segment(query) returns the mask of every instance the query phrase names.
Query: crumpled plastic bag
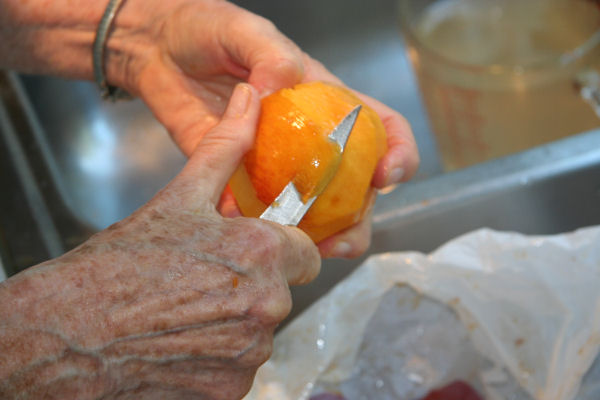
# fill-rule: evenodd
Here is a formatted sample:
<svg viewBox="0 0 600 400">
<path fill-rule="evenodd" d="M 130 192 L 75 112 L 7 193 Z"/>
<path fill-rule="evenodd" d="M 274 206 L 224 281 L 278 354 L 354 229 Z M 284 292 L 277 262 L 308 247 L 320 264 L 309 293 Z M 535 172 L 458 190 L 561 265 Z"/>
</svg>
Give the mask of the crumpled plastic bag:
<svg viewBox="0 0 600 400">
<path fill-rule="evenodd" d="M 469 379 L 486 399 L 527 399 L 564 400 L 600 398 L 600 362 L 596 363 L 582 385 L 582 379 L 596 358 L 600 345 L 600 227 L 589 227 L 571 233 L 549 236 L 528 236 L 482 229 L 456 238 L 429 255 L 413 252 L 387 253 L 373 256 L 276 335 L 272 357 L 259 370 L 246 400 L 307 400 L 314 391 L 333 387 L 342 392 L 359 383 L 382 389 L 395 382 L 395 398 L 417 399 L 438 385 L 456 378 Z M 369 372 L 371 367 L 376 371 L 378 361 L 393 379 L 378 376 Z M 373 390 L 367 399 L 389 398 Z"/>
</svg>

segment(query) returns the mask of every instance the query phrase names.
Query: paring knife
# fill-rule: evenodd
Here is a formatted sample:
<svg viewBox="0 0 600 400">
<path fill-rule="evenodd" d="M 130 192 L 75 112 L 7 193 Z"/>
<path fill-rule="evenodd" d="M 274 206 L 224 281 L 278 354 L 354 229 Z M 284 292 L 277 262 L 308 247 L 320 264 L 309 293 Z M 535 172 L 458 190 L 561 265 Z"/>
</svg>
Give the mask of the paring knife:
<svg viewBox="0 0 600 400">
<path fill-rule="evenodd" d="M 317 193 L 305 202 L 302 201 L 302 197 L 292 180 L 284 188 L 269 207 L 263 213 L 259 218 L 279 223 L 283 225 L 297 225 L 312 205 L 320 193 Z M 337 144 L 340 148 L 340 153 L 343 153 L 346 144 L 361 109 L 359 104 L 348 114 L 341 121 L 328 136 L 329 140 Z M 329 182 L 327 182 L 321 187 L 325 188 Z M 330 174 L 330 179 L 336 174 Z"/>
</svg>

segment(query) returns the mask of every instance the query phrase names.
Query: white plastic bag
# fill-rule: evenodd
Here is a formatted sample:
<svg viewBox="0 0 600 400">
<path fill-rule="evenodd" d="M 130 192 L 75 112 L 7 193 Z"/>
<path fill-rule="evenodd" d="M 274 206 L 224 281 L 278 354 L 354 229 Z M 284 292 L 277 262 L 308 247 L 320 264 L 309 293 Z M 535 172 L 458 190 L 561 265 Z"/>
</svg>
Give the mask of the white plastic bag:
<svg viewBox="0 0 600 400">
<path fill-rule="evenodd" d="M 584 375 L 598 354 L 600 343 L 600 226 L 554 236 L 527 236 L 484 229 L 457 238 L 429 255 L 414 252 L 388 253 L 370 257 L 365 263 L 277 335 L 271 359 L 260 368 L 247 400 L 293 400 L 308 399 L 316 384 L 323 387 L 349 385 L 359 366 L 372 361 L 357 356 L 375 348 L 368 338 L 380 343 L 392 342 L 387 359 L 402 354 L 401 363 L 389 361 L 395 381 L 404 379 L 411 387 L 402 396 L 417 396 L 452 378 L 455 371 L 477 375 L 475 385 L 487 399 L 518 399 L 571 400 L 576 398 Z M 397 310 L 387 302 L 387 313 L 394 316 L 395 326 L 386 326 L 386 319 L 374 317 L 386 294 L 399 285 L 409 285 L 412 292 L 395 293 L 396 297 L 417 300 L 422 296 L 436 300 L 425 306 L 418 304 L 409 309 L 398 300 Z M 595 379 L 587 379 L 580 393 L 582 399 L 600 398 Z M 377 331 L 364 335 L 374 325 L 381 326 L 382 336 L 378 338 Z M 405 370 L 407 365 L 421 371 L 421 375 Z M 455 324 L 448 315 L 457 315 L 462 324 Z M 375 385 L 385 386 L 386 382 L 375 379 Z M 373 393 L 371 399 L 379 398 Z"/>
</svg>

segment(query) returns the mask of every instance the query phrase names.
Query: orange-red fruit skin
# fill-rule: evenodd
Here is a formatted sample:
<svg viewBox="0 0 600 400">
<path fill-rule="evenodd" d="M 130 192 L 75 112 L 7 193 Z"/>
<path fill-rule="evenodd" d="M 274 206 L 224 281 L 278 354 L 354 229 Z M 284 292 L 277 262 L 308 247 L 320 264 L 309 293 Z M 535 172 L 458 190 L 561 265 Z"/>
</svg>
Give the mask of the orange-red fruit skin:
<svg viewBox="0 0 600 400">
<path fill-rule="evenodd" d="M 387 150 L 385 129 L 378 115 L 347 89 L 320 82 L 298 84 L 292 89 L 283 89 L 263 98 L 254 147 L 246 154 L 243 161 L 229 183 L 243 215 L 257 217 L 271 204 L 288 182 L 292 179 L 305 200 L 321 190 L 330 175 L 335 174 L 298 226 L 316 242 L 320 241 L 358 222 L 368 207 L 373 190 L 370 183 L 378 161 Z M 327 138 L 335 126 L 358 104 L 363 105 L 342 156 L 338 146 Z"/>
</svg>

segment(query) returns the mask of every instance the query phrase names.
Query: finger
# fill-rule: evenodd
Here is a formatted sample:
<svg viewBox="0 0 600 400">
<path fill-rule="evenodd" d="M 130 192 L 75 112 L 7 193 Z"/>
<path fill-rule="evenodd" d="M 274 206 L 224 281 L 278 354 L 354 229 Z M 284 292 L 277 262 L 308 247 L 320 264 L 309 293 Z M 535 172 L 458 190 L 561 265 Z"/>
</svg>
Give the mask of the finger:
<svg viewBox="0 0 600 400">
<path fill-rule="evenodd" d="M 365 253 L 370 245 L 372 222 L 372 208 L 376 194 L 374 190 L 370 197 L 368 208 L 363 218 L 356 224 L 319 243 L 318 247 L 322 258 L 355 258 Z"/>
<path fill-rule="evenodd" d="M 232 218 L 237 217 L 242 215 L 241 211 L 238 206 L 232 191 L 228 185 L 222 194 L 219 202 L 217 208 L 221 215 L 228 218 Z"/>
<path fill-rule="evenodd" d="M 343 86 L 346 86 L 340 79 L 329 71 L 322 63 L 306 54 L 303 54 L 304 74 L 303 82 L 323 81 Z"/>
<path fill-rule="evenodd" d="M 355 93 L 379 115 L 386 129 L 388 149 L 386 153 L 378 163 L 372 181 L 372 185 L 377 188 L 381 188 L 411 179 L 416 172 L 420 163 L 420 159 L 417 146 L 410 125 L 405 118 L 395 111 L 381 103 L 363 94 Z"/>
<path fill-rule="evenodd" d="M 282 264 L 288 285 L 302 285 L 310 282 L 318 276 L 321 266 L 321 258 L 318 250 L 313 241 L 302 231 L 298 228 L 294 227 L 287 227 L 277 226 L 284 231 L 287 240 L 287 244 L 285 245 L 286 253 L 286 257 Z"/>
<path fill-rule="evenodd" d="M 176 71 L 167 65 L 160 63 L 152 63 L 143 70 L 139 77 L 138 89 L 141 97 L 156 117 L 166 128 L 185 155 L 189 157 L 207 131 L 216 126 L 227 105 L 227 100 L 230 96 L 232 87 L 239 81 L 233 77 L 222 78 L 223 82 L 210 84 L 201 84 Z"/>
<path fill-rule="evenodd" d="M 307 234 L 298 228 L 289 226 L 283 226 L 274 222 L 253 218 L 235 218 L 227 220 L 228 224 L 227 237 L 228 242 L 239 244 L 228 251 L 230 255 L 234 254 L 239 258 L 239 265 L 251 265 L 255 273 L 264 274 L 268 276 L 255 276 L 259 281 L 264 282 L 268 281 L 278 274 L 291 285 L 296 285 L 306 283 L 314 279 L 320 271 L 320 257 L 317 247 Z"/>
<path fill-rule="evenodd" d="M 370 244 L 371 230 L 371 215 L 369 213 L 358 223 L 319 243 L 318 247 L 322 258 L 340 258 L 349 259 L 358 257 L 364 253 L 368 248 Z"/>
<path fill-rule="evenodd" d="M 248 82 L 255 86 L 263 96 L 285 87 L 290 87 L 301 81 L 304 72 L 303 67 L 303 53 L 291 40 L 284 35 L 269 20 L 241 9 L 234 21 L 228 24 L 229 28 L 226 35 L 221 36 L 221 46 L 225 49 L 231 60 L 249 71 Z"/>
<path fill-rule="evenodd" d="M 260 104 L 258 94 L 252 86 L 247 84 L 237 84 L 221 122 L 206 134 L 196 148 L 188 162 L 180 174 L 176 177 L 171 186 L 171 190 L 177 191 L 183 203 L 190 205 L 200 204 L 207 198 L 211 204 L 216 205 L 228 181 L 244 155 L 252 145 L 254 139 Z"/>
</svg>

